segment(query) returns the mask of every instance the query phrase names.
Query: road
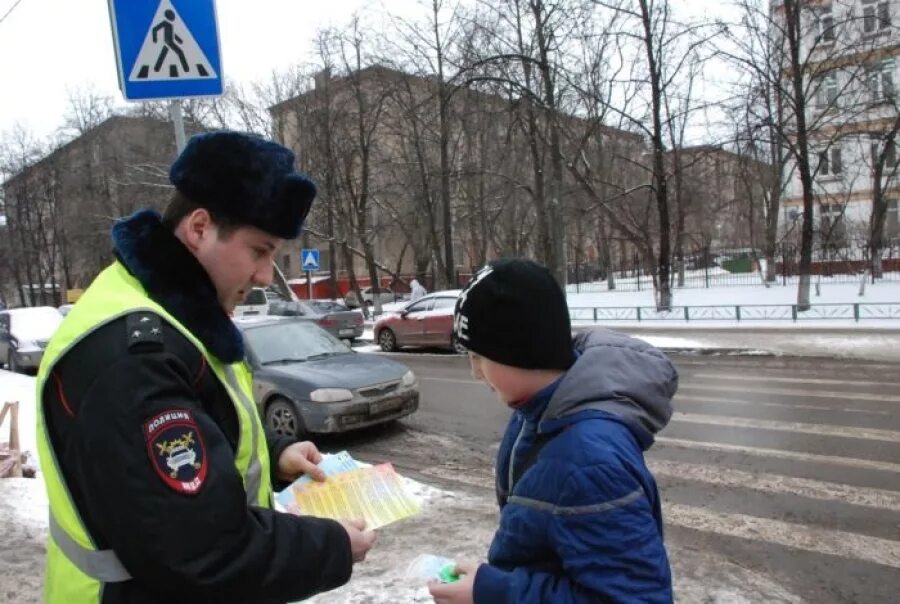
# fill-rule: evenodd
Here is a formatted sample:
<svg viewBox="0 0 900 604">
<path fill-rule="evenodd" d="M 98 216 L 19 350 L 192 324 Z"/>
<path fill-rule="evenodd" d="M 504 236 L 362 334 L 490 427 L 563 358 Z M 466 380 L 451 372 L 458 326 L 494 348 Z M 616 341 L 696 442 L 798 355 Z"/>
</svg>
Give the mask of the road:
<svg viewBox="0 0 900 604">
<path fill-rule="evenodd" d="M 646 457 L 663 493 L 667 542 L 681 601 L 692 602 L 708 597 L 704 592 L 691 593 L 691 587 L 717 583 L 722 601 L 743 601 L 738 594 L 757 594 L 768 601 L 803 602 L 896 602 L 900 582 L 900 365 L 867 361 L 760 356 L 706 356 L 672 354 L 681 376 L 675 416 Z M 508 412 L 485 386 L 472 380 L 463 356 L 408 354 L 392 355 L 416 370 L 422 389 L 421 411 L 399 425 L 326 441 L 325 448 L 347 446 L 355 456 L 374 462 L 390 460 L 404 473 L 441 486 L 466 489 L 491 498 L 493 461 Z"/>
</svg>

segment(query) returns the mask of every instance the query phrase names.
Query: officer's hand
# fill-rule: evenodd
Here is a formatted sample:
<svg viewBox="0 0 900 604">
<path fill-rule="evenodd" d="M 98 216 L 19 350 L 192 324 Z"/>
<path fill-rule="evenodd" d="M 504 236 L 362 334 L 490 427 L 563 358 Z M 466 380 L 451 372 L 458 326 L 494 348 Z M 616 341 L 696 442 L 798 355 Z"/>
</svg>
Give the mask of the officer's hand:
<svg viewBox="0 0 900 604">
<path fill-rule="evenodd" d="M 326 479 L 324 472 L 315 465 L 321 462 L 322 456 L 314 444 L 307 441 L 292 444 L 283 450 L 278 460 L 277 470 L 276 474 L 279 479 L 290 483 L 302 474 L 308 475 L 315 480 L 320 482 Z"/>
<path fill-rule="evenodd" d="M 350 539 L 353 562 L 360 562 L 364 560 L 368 551 L 374 544 L 376 540 L 376 534 L 373 530 L 365 531 L 366 521 L 359 519 L 358 520 L 340 521 L 340 522 L 347 532 Z"/>
</svg>

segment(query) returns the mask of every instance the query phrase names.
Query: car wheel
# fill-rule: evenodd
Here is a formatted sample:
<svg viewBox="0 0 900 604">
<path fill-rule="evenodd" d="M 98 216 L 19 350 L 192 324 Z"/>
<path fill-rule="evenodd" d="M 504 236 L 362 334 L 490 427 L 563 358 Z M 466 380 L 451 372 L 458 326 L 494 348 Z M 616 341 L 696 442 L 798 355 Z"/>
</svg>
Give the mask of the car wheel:
<svg viewBox="0 0 900 604">
<path fill-rule="evenodd" d="M 270 402 L 266 409 L 265 416 L 266 426 L 278 435 L 299 438 L 305 431 L 303 421 L 299 414 L 295 405 L 289 401 L 283 398 L 276 398 Z"/>
<path fill-rule="evenodd" d="M 451 350 L 456 353 L 461 354 L 467 354 L 467 349 L 460 343 L 455 333 L 451 337 Z"/>
<path fill-rule="evenodd" d="M 397 350 L 397 346 L 396 337 L 390 328 L 383 328 L 379 334 L 378 341 L 383 352 L 393 352 Z"/>
<path fill-rule="evenodd" d="M 8 353 L 8 357 L 7 366 L 9 371 L 15 373 L 19 373 L 20 369 L 16 361 L 14 351 L 10 350 Z"/>
</svg>

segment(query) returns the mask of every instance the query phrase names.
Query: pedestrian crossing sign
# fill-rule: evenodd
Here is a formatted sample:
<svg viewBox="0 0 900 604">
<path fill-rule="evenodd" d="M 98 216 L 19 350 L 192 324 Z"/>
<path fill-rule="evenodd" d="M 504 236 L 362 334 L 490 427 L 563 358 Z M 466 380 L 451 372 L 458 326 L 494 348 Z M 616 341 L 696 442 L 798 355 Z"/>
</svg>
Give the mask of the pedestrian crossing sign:
<svg viewBox="0 0 900 604">
<path fill-rule="evenodd" d="M 313 248 L 311 249 L 302 249 L 301 254 L 301 262 L 302 270 L 307 271 L 314 271 L 319 270 L 320 264 L 320 250 Z"/>
<path fill-rule="evenodd" d="M 223 87 L 221 62 L 214 0 L 108 0 L 118 67 L 120 87 L 127 100 L 147 100 L 221 95 Z"/>
</svg>

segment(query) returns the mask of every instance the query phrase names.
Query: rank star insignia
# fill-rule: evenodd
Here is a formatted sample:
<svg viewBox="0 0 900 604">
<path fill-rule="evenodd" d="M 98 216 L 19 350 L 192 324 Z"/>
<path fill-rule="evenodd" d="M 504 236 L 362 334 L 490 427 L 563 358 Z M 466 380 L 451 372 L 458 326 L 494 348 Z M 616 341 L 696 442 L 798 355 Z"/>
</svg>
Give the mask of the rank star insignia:
<svg viewBox="0 0 900 604">
<path fill-rule="evenodd" d="M 139 338 L 142 334 L 143 333 L 139 330 L 136 330 L 132 333 L 132 337 L 135 338 Z"/>
</svg>

